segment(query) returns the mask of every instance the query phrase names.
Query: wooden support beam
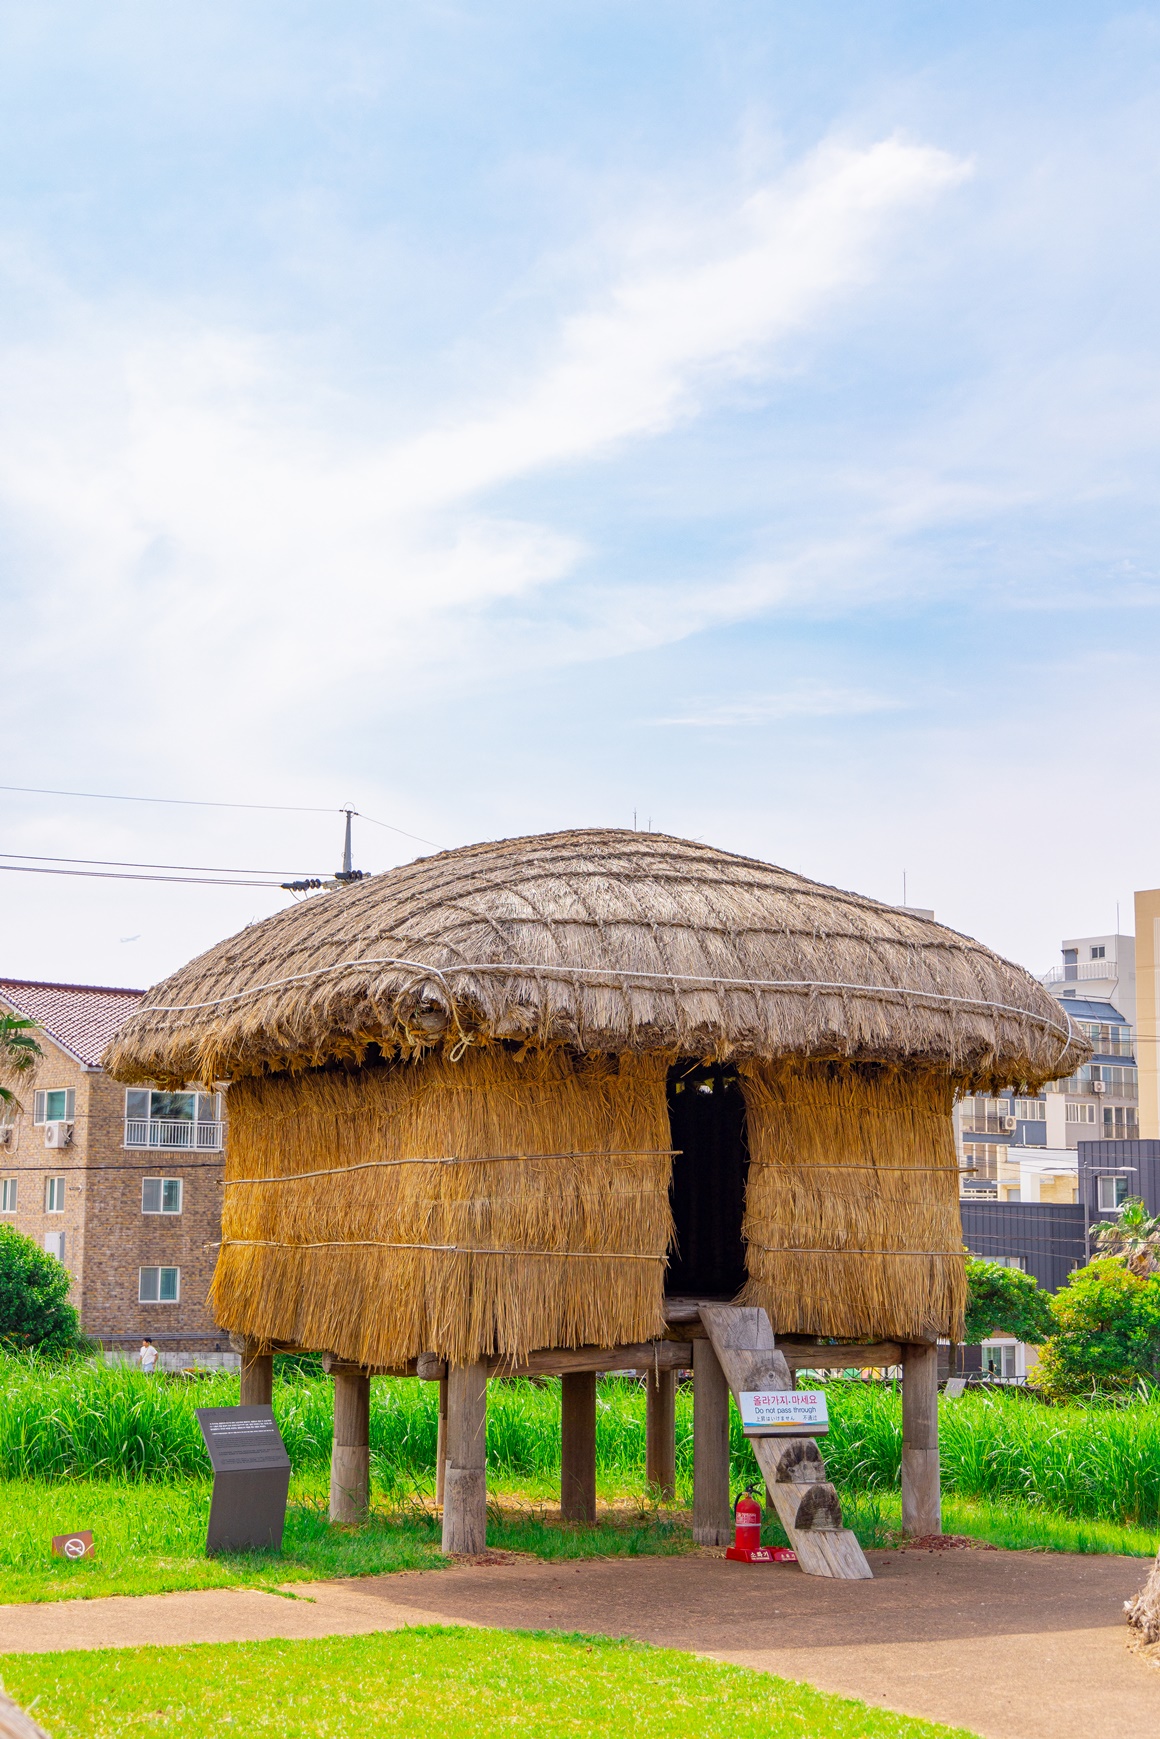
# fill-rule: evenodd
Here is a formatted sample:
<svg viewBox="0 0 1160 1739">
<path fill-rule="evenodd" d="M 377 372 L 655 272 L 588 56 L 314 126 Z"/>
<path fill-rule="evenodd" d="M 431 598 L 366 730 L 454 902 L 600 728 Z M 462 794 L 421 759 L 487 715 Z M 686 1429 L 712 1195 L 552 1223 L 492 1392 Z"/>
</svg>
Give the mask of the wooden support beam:
<svg viewBox="0 0 1160 1739">
<path fill-rule="evenodd" d="M 442 1551 L 447 1554 L 475 1554 L 486 1550 L 487 1499 L 485 1458 L 487 1367 L 481 1362 L 466 1366 L 453 1366 L 448 1369 L 445 1483 L 443 1512 Z"/>
<path fill-rule="evenodd" d="M 529 1354 L 524 1361 L 516 1365 L 500 1357 L 490 1357 L 485 1362 L 489 1377 L 561 1375 L 574 1371 L 606 1372 L 655 1369 L 670 1370 L 692 1369 L 693 1359 L 692 1345 L 687 1341 L 660 1340 L 629 1344 L 613 1348 L 540 1349 Z M 432 1355 L 422 1355 L 416 1362 L 415 1374 L 425 1381 L 440 1380 L 447 1372 L 446 1362 Z"/>
<path fill-rule="evenodd" d="M 784 1356 L 792 1373 L 802 1369 L 832 1370 L 882 1368 L 902 1365 L 903 1351 L 900 1343 L 888 1341 L 844 1346 L 820 1346 L 810 1340 L 778 1335 L 777 1348 Z"/>
<path fill-rule="evenodd" d="M 674 1368 L 648 1369 L 646 1380 L 646 1482 L 662 1500 L 672 1500 L 675 1496 L 675 1410 L 676 1372 Z"/>
<path fill-rule="evenodd" d="M 369 1377 L 358 1367 L 341 1367 L 333 1371 L 334 1395 L 334 1433 L 331 1458 L 330 1519 L 335 1522 L 354 1523 L 363 1520 L 369 1507 Z"/>
<path fill-rule="evenodd" d="M 242 1345 L 241 1360 L 240 1404 L 245 1405 L 263 1405 L 268 1406 L 272 1404 L 273 1356 L 259 1341 L 247 1340 Z"/>
<path fill-rule="evenodd" d="M 730 1494 L 729 1387 L 711 1342 L 706 1336 L 693 1342 L 694 1445 L 693 1492 L 693 1538 L 696 1544 L 714 1546 L 729 1545 L 733 1539 Z"/>
<path fill-rule="evenodd" d="M 441 1510 L 444 1504 L 447 1443 L 447 1403 L 448 1383 L 445 1369 L 443 1374 L 438 1380 L 438 1399 L 436 1465 L 436 1504 Z"/>
<path fill-rule="evenodd" d="M 561 1390 L 561 1514 L 564 1521 L 594 1523 L 596 1518 L 596 1372 L 573 1371 L 562 1374 Z"/>
<path fill-rule="evenodd" d="M 937 1344 L 929 1343 L 905 1344 L 903 1351 L 902 1527 L 913 1538 L 942 1533 L 938 1424 Z"/>
</svg>

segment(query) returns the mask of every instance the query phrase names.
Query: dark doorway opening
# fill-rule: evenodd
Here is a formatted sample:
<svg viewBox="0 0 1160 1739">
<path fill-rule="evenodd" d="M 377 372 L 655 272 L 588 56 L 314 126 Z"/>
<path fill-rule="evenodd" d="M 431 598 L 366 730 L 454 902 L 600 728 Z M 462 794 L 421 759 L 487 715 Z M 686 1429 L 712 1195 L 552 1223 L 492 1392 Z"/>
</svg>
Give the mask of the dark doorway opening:
<svg viewBox="0 0 1160 1739">
<path fill-rule="evenodd" d="M 668 1100 L 672 1145 L 675 1149 L 670 1194 L 676 1231 L 666 1278 L 667 1295 L 732 1299 L 746 1280 L 744 1247 L 741 1234 L 748 1165 L 744 1099 L 734 1067 L 681 1061 L 668 1072 Z"/>
</svg>

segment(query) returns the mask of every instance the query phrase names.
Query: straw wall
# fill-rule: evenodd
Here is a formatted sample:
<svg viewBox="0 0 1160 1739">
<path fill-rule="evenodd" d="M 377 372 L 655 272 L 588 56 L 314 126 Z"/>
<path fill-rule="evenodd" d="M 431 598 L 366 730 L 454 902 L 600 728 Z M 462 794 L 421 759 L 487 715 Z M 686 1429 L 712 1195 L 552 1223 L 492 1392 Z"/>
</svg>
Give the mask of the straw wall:
<svg viewBox="0 0 1160 1739">
<path fill-rule="evenodd" d="M 211 1296 L 216 1320 L 235 1333 L 325 1350 L 372 1366 L 397 1367 L 424 1351 L 464 1364 L 489 1353 L 515 1357 L 535 1347 L 634 1342 L 663 1331 L 664 1256 L 671 1237 L 665 1062 L 661 1057 L 580 1058 L 564 1051 L 517 1056 L 498 1046 L 450 1060 L 445 1055 L 352 1071 L 331 1070 L 242 1080 L 229 1091 L 230 1130 L 222 1244 Z"/>
<path fill-rule="evenodd" d="M 776 1330 L 838 1337 L 917 1339 L 941 1333 L 961 1338 L 965 1291 L 957 1165 L 951 1117 L 953 1088 L 946 1075 L 869 1066 L 753 1063 L 739 1069 L 746 1101 L 750 1162 L 744 1230 L 748 1245 L 745 1302 L 765 1307 Z"/>
</svg>

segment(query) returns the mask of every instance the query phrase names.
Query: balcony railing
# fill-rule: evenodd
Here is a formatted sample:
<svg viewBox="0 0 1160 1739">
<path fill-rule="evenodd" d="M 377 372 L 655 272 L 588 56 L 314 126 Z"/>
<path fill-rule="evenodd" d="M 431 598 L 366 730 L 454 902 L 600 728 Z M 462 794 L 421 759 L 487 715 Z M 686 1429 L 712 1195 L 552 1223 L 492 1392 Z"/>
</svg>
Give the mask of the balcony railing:
<svg viewBox="0 0 1160 1739">
<path fill-rule="evenodd" d="M 223 1124 L 219 1122 L 195 1122 L 188 1120 L 165 1119 L 159 1120 L 130 1118 L 125 1121 L 125 1147 L 141 1149 L 221 1151 Z"/>
<path fill-rule="evenodd" d="M 1045 986 L 1063 982 L 1089 981 L 1094 980 L 1114 981 L 1119 977 L 1117 961 L 1113 958 L 1097 961 L 1071 963 L 1054 967 L 1040 977 L 1040 982 Z"/>
</svg>

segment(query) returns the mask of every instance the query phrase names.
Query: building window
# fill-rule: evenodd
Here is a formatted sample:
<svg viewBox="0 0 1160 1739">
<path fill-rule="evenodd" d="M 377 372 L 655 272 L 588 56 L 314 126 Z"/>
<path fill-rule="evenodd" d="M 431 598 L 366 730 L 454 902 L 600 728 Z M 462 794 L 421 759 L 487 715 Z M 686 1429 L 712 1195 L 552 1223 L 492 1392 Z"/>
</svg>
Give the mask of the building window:
<svg viewBox="0 0 1160 1739">
<path fill-rule="evenodd" d="M 12 1178 L 0 1180 L 0 1213 L 15 1213 L 17 1205 L 17 1178 Z"/>
<path fill-rule="evenodd" d="M 1101 960 L 1105 959 L 1106 951 L 1105 945 L 1093 945 L 1090 949 L 1090 956 L 1091 960 Z"/>
<path fill-rule="evenodd" d="M 1096 1108 L 1093 1103 L 1068 1102 L 1065 1108 L 1065 1119 L 1067 1123 L 1081 1123 L 1094 1124 L 1096 1120 Z"/>
<path fill-rule="evenodd" d="M 49 1213 L 63 1212 L 65 1207 L 65 1177 L 47 1177 L 45 1184 L 45 1211 Z"/>
<path fill-rule="evenodd" d="M 1019 1120 L 1046 1122 L 1046 1102 L 1042 1099 L 1032 1099 L 1023 1098 L 1014 1100 L 1014 1114 Z"/>
<path fill-rule="evenodd" d="M 189 1091 L 165 1092 L 146 1089 L 129 1089 L 125 1099 L 125 1146 L 130 1148 L 220 1150 L 222 1131 L 219 1094 Z"/>
<path fill-rule="evenodd" d="M 144 1303 L 179 1302 L 180 1269 L 176 1267 L 144 1267 L 139 1270 L 139 1286 L 138 1301 Z"/>
<path fill-rule="evenodd" d="M 988 1345 L 984 1343 L 981 1348 L 981 1366 L 983 1375 L 999 1380 L 1013 1380 L 1016 1375 L 1016 1347 L 1012 1345 Z"/>
<path fill-rule="evenodd" d="M 1138 1097 L 1138 1072 L 1135 1068 L 1116 1065 L 1101 1064 L 1090 1066 L 1090 1074 L 1092 1081 L 1101 1081 L 1104 1085 L 1105 1090 L 1119 1097 Z"/>
<path fill-rule="evenodd" d="M 1012 1103 L 1008 1100 L 976 1096 L 964 1098 L 960 1108 L 960 1126 L 963 1134 L 986 1134 L 1010 1132 L 1014 1126 Z"/>
<path fill-rule="evenodd" d="M 1103 1138 L 1122 1139 L 1136 1139 L 1139 1133 L 1136 1106 L 1104 1106 L 1103 1111 Z"/>
<path fill-rule="evenodd" d="M 989 1261 L 995 1265 L 1022 1272 L 1026 1270 L 1025 1258 L 1018 1256 L 990 1256 L 982 1259 Z"/>
<path fill-rule="evenodd" d="M 75 1091 L 71 1089 L 58 1089 L 54 1090 L 39 1090 L 34 1093 L 34 1125 L 58 1122 L 73 1122 L 75 1109 Z"/>
<path fill-rule="evenodd" d="M 1097 1181 L 1097 1205 L 1100 1211 L 1116 1212 L 1122 1208 L 1128 1196 L 1128 1181 L 1126 1177 L 1106 1176 L 1098 1176 Z"/>
<path fill-rule="evenodd" d="M 1006 1157 L 1007 1147 L 996 1143 L 984 1143 L 967 1141 L 963 1143 L 963 1162 L 965 1167 L 973 1168 L 976 1178 L 996 1179 L 998 1166 L 1001 1156 Z"/>
<path fill-rule="evenodd" d="M 183 1182 L 177 1178 L 145 1177 L 142 1182 L 142 1213 L 147 1214 L 180 1214 L 182 1210 Z"/>
<path fill-rule="evenodd" d="M 65 1257 L 65 1232 L 48 1233 L 44 1237 L 44 1250 L 63 1264 Z"/>
<path fill-rule="evenodd" d="M 1097 1054 L 1130 1057 L 1134 1054 L 1134 1030 L 1128 1023 L 1080 1022 L 1081 1029 L 1091 1042 Z"/>
</svg>

